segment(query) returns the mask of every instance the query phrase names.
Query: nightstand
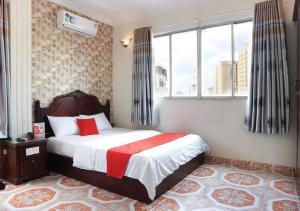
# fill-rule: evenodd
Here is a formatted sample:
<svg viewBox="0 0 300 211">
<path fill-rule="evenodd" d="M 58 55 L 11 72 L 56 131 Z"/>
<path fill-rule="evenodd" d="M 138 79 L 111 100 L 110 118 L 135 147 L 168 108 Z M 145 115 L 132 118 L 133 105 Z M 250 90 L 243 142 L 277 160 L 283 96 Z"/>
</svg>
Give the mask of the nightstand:
<svg viewBox="0 0 300 211">
<path fill-rule="evenodd" d="M 3 139 L 1 140 L 0 141 L 0 179 L 3 179 L 4 173 L 4 166 L 3 155 L 2 151 L 3 153 L 3 147 L 4 139 Z"/>
<path fill-rule="evenodd" d="M 14 139 L 10 140 L 3 141 L 3 157 L 5 166 L 4 177 L 5 179 L 14 184 L 19 184 L 25 181 L 31 180 L 40 177 L 45 176 L 49 174 L 47 168 L 47 140 L 30 140 L 23 142 L 18 142 Z"/>
</svg>

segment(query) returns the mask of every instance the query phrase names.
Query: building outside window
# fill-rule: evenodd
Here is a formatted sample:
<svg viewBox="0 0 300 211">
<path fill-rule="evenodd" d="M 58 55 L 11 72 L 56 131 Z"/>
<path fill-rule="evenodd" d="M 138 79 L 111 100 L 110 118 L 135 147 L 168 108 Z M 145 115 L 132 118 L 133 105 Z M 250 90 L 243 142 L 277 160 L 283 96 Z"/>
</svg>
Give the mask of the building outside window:
<svg viewBox="0 0 300 211">
<path fill-rule="evenodd" d="M 252 31 L 253 23 L 249 20 L 248 22 L 236 23 L 177 33 L 154 37 L 155 71 L 156 82 L 155 86 L 158 97 L 224 97 L 247 96 L 249 82 L 249 73 L 251 66 L 252 38 Z"/>
</svg>

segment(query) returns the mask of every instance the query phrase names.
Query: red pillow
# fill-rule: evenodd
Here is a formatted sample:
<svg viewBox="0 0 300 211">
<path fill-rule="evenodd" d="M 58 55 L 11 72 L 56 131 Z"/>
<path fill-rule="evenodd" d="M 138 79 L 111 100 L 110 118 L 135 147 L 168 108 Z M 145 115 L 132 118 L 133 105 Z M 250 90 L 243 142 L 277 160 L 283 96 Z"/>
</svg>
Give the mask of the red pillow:
<svg viewBox="0 0 300 211">
<path fill-rule="evenodd" d="M 94 118 L 89 118 L 91 119 L 76 119 L 77 121 L 77 123 L 80 133 L 81 136 L 94 135 L 96 135 L 100 133 L 98 132 L 96 122 Z"/>
</svg>

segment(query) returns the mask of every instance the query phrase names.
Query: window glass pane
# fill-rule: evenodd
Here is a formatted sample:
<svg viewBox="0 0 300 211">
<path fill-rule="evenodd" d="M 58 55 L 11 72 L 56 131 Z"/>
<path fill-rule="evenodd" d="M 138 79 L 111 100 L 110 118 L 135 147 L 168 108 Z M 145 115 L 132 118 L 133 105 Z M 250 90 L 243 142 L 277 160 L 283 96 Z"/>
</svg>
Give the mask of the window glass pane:
<svg viewBox="0 0 300 211">
<path fill-rule="evenodd" d="M 234 27 L 234 38 L 235 44 L 234 42 L 235 50 L 234 54 L 235 58 L 235 63 L 236 67 L 234 68 L 235 72 L 234 72 L 235 94 L 237 96 L 245 96 L 247 95 L 249 80 L 249 72 L 251 67 L 252 39 L 252 31 L 253 23 L 251 22 L 247 22 L 245 23 L 235 24 Z"/>
<path fill-rule="evenodd" d="M 185 32 L 172 35 L 172 96 L 178 96 L 176 97 L 185 96 L 197 96 L 197 31 L 188 31 L 190 32 Z"/>
<path fill-rule="evenodd" d="M 169 96 L 170 78 L 170 65 L 169 40 L 169 36 L 164 36 L 162 37 L 154 38 L 153 42 L 154 46 L 155 64 L 155 73 L 154 77 L 155 85 L 155 93 L 157 97 L 164 97 Z"/>
<path fill-rule="evenodd" d="M 201 44 L 202 48 L 201 59 L 202 63 L 201 68 L 202 96 L 232 96 L 232 62 L 231 25 L 227 25 L 223 26 L 204 29 L 202 29 L 201 40 Z"/>
</svg>

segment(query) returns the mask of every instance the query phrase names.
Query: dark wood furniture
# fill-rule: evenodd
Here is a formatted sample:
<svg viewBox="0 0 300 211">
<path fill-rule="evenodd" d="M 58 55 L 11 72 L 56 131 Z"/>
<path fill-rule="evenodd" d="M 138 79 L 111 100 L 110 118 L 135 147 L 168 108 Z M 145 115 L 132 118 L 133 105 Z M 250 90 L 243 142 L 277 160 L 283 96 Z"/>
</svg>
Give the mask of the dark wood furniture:
<svg viewBox="0 0 300 211">
<path fill-rule="evenodd" d="M 298 0 L 296 0 L 295 3 L 294 11 L 294 15 L 293 19 L 294 21 L 297 25 L 297 53 L 298 71 L 296 84 L 297 98 L 297 161 L 296 159 L 297 164 L 296 168 L 297 184 L 297 190 L 299 195 L 300 193 L 300 1 Z"/>
<path fill-rule="evenodd" d="M 6 187 L 6 183 L 4 181 L 0 181 L 0 190 L 5 190 Z"/>
<path fill-rule="evenodd" d="M 4 167 L 3 152 L 3 147 L 4 139 L 2 140 L 0 140 L 0 179 L 3 179 L 4 173 Z"/>
<path fill-rule="evenodd" d="M 0 139 L 0 190 L 4 190 L 6 186 L 6 185 L 5 181 L 1 180 L 4 178 L 5 171 L 5 167 L 4 163 L 5 164 L 3 152 L 4 148 L 3 149 L 4 141 L 9 139 Z"/>
<path fill-rule="evenodd" d="M 4 173 L 4 166 L 3 151 L 3 144 L 4 140 L 0 140 L 0 179 L 3 179 Z M 2 180 L 0 180 L 0 190 L 4 190 L 6 186 L 6 183 Z"/>
<path fill-rule="evenodd" d="M 4 178 L 8 181 L 16 185 L 21 183 L 25 181 L 31 180 L 39 177 L 48 175 L 47 164 L 47 140 L 31 140 L 23 142 L 18 142 L 14 139 L 4 141 L 3 146 L 3 152 L 5 164 L 5 169 Z"/>
<path fill-rule="evenodd" d="M 94 171 L 88 171 L 73 167 L 73 158 L 64 156 L 54 153 L 48 152 L 48 169 L 78 180 L 107 190 L 119 194 L 147 203 L 151 203 L 152 201 L 148 196 L 146 189 L 142 183 L 135 179 L 125 177 L 121 180 L 106 176 L 106 174 Z M 76 116 L 80 114 L 84 114 L 89 115 L 104 112 L 109 120 L 110 114 L 110 105 L 108 100 L 106 105 L 102 105 L 95 96 L 89 95 L 80 91 L 76 91 L 69 94 L 56 97 L 48 108 L 41 108 L 39 100 L 35 102 L 35 122 L 45 122 L 46 129 L 46 133 L 48 137 L 53 133 L 47 118 L 47 115 L 52 116 Z M 189 162 L 183 165 L 172 174 L 163 180 L 162 183 L 157 186 L 156 191 L 156 198 L 163 194 L 200 166 L 203 161 L 203 154 L 201 154 Z"/>
<path fill-rule="evenodd" d="M 101 188 L 105 189 L 111 192 L 126 196 L 148 204 L 152 202 L 148 195 L 147 191 L 143 184 L 138 181 L 138 180 L 127 177 L 125 177 L 121 180 L 109 177 L 104 173 L 94 171 L 90 171 L 77 168 L 72 166 L 74 160 L 71 158 L 53 153 L 48 153 L 48 169 L 50 170 L 75 179 L 92 185 Z M 199 167 L 203 162 L 203 154 L 201 154 L 192 160 L 184 165 L 183 165 L 172 174 L 163 180 L 156 188 L 156 198 L 162 195 Z"/>
<path fill-rule="evenodd" d="M 45 122 L 45 128 L 46 138 L 50 137 L 54 135 L 49 122 L 47 116 L 78 116 L 79 114 L 86 115 L 91 115 L 99 113 L 104 112 L 108 120 L 110 120 L 110 101 L 107 101 L 105 106 L 101 104 L 96 96 L 86 94 L 78 90 L 68 94 L 55 97 L 53 101 L 49 107 L 45 108 L 40 108 L 40 101 L 37 100 L 35 103 L 35 122 Z"/>
</svg>

